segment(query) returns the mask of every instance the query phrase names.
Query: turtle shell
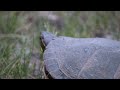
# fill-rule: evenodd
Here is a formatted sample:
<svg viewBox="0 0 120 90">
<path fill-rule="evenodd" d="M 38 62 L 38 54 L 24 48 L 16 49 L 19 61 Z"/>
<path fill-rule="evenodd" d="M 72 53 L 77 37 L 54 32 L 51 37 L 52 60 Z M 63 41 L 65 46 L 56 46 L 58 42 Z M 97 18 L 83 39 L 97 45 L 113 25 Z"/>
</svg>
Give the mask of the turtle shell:
<svg viewBox="0 0 120 90">
<path fill-rule="evenodd" d="M 53 41 L 52 39 L 48 45 L 47 45 L 43 55 L 45 66 L 50 75 L 55 79 L 102 79 L 106 78 L 110 79 L 112 78 L 116 78 L 120 77 L 118 71 L 120 71 L 120 42 L 113 40 L 102 38 L 80 38 L 64 37 L 60 36 L 62 37 L 56 37 Z"/>
</svg>

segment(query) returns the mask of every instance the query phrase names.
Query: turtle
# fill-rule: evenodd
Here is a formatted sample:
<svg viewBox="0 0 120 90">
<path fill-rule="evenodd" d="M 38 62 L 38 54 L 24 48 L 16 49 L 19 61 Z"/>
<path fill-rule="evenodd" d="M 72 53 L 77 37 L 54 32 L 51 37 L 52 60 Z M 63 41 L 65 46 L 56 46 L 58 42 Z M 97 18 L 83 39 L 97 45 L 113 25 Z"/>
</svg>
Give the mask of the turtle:
<svg viewBox="0 0 120 90">
<path fill-rule="evenodd" d="M 120 43 L 119 41 L 105 38 L 96 37 L 88 38 L 84 38 L 65 36 L 58 36 L 53 34 L 53 33 L 46 31 L 42 31 L 40 37 L 41 46 L 43 50 L 44 72 L 45 70 L 46 79 L 120 79 Z"/>
</svg>

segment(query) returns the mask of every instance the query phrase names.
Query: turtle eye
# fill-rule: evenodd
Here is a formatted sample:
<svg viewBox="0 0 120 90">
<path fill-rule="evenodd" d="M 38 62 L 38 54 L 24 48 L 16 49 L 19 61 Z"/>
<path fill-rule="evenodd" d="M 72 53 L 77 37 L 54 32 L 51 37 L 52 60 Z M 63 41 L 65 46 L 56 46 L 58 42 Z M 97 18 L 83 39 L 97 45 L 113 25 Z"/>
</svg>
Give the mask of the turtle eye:
<svg viewBox="0 0 120 90">
<path fill-rule="evenodd" d="M 41 35 L 41 37 L 39 38 L 43 39 L 45 38 Z"/>
</svg>

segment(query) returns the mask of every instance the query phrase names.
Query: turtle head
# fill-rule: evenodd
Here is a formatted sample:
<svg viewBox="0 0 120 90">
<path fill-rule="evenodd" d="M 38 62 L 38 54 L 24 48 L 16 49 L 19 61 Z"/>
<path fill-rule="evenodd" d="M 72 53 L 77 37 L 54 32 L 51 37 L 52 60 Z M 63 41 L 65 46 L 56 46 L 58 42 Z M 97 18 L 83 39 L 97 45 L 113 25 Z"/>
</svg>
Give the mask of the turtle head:
<svg viewBox="0 0 120 90">
<path fill-rule="evenodd" d="M 44 52 L 45 47 L 49 44 L 49 42 L 55 38 L 56 36 L 55 35 L 51 33 L 46 31 L 42 31 L 40 37 L 41 46 Z"/>
</svg>

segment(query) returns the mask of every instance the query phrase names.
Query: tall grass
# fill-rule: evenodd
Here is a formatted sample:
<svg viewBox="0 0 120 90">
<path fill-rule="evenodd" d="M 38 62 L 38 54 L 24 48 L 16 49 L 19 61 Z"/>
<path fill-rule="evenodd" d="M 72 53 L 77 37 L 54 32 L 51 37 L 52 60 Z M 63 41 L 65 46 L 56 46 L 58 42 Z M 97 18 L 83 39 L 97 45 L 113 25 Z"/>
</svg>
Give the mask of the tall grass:
<svg viewBox="0 0 120 90">
<path fill-rule="evenodd" d="M 38 16 L 37 15 L 38 12 L 23 12 L 13 11 L 5 12 L 1 11 L 0 14 L 0 78 L 14 79 L 18 79 L 34 78 L 32 79 L 40 78 L 40 79 L 44 78 L 43 71 L 43 62 L 42 57 L 43 53 L 41 48 L 40 47 L 39 39 L 40 33 L 41 31 L 45 31 L 45 30 L 53 33 L 57 35 L 67 36 L 74 37 L 94 37 L 99 36 L 106 37 L 109 35 L 114 39 L 120 40 L 120 24 L 119 26 L 120 20 L 120 12 L 118 11 L 75 11 L 63 11 L 59 12 L 57 11 L 53 12 L 54 14 L 60 16 L 58 17 L 62 17 L 53 25 L 48 19 L 42 17 L 42 18 Z M 39 69 L 37 69 L 37 74 L 35 74 L 36 72 L 36 65 L 35 63 L 31 63 L 31 61 L 35 61 L 33 62 L 40 61 L 36 64 L 39 64 Z M 58 24 L 62 22 L 58 22 L 63 20 L 62 24 L 63 24 L 62 28 L 58 28 L 57 25 Z M 29 18 L 29 22 L 27 21 L 28 19 L 26 18 Z"/>
</svg>

